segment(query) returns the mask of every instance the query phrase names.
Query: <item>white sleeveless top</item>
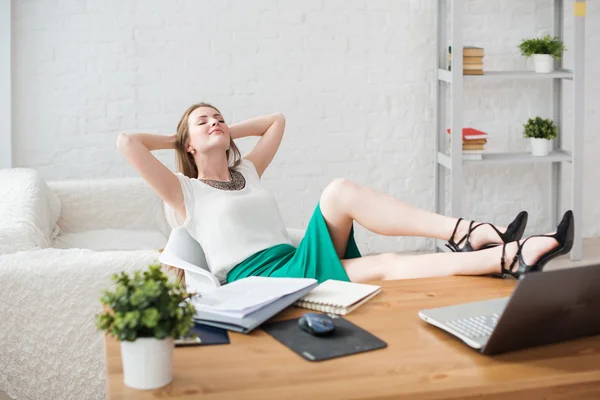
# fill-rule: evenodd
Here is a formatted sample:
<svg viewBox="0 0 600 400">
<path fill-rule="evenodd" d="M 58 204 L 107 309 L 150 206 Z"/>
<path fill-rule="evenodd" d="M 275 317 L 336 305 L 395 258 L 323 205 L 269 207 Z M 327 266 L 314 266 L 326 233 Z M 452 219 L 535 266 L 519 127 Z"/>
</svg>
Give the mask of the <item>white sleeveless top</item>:
<svg viewBox="0 0 600 400">
<path fill-rule="evenodd" d="M 235 266 L 257 252 L 279 244 L 292 244 L 286 229 L 275 199 L 262 185 L 255 167 L 251 161 L 244 159 L 235 169 L 243 175 L 246 182 L 243 189 L 230 191 L 215 188 L 197 179 L 189 178 L 181 173 L 177 173 L 183 192 L 186 214 L 186 219 L 182 225 L 203 248 L 209 269 L 221 283 L 225 283 L 228 272 Z"/>
</svg>

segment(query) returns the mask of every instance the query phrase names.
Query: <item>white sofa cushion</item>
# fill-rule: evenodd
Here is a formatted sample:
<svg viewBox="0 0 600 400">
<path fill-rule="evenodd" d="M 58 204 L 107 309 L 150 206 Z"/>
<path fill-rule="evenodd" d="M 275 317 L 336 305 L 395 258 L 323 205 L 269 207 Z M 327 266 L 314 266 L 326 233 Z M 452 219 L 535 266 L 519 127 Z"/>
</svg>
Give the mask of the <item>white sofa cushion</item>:
<svg viewBox="0 0 600 400">
<path fill-rule="evenodd" d="M 140 230 L 151 230 L 160 231 L 167 237 L 170 232 L 163 210 L 163 202 L 142 178 L 115 178 L 113 179 L 96 179 L 53 181 L 48 183 L 50 187 L 58 196 L 63 206 L 58 224 L 62 232 L 70 233 L 111 229 Z"/>
<path fill-rule="evenodd" d="M 122 251 L 145 250 L 159 250 L 164 248 L 167 242 L 167 237 L 160 231 L 143 230 L 106 229 L 72 233 L 65 233 L 58 236 L 54 242 L 53 247 L 64 249 L 72 248 L 87 249 L 98 251 Z"/>
<path fill-rule="evenodd" d="M 38 172 L 32 169 L 24 168 L 0 169 L 0 255 L 29 249 L 50 247 L 54 236 L 58 233 L 55 229 L 61 210 L 61 203 L 57 196 L 51 191 Z"/>
</svg>

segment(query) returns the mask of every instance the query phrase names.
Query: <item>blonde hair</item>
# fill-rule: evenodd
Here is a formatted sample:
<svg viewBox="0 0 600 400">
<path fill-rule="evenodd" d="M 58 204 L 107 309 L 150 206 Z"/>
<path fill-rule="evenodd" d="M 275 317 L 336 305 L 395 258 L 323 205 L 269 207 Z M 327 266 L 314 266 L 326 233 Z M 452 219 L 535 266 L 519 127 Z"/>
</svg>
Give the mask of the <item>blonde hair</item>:
<svg viewBox="0 0 600 400">
<path fill-rule="evenodd" d="M 189 139 L 189 125 L 188 120 L 191 113 L 196 109 L 202 107 L 208 107 L 213 109 L 219 113 L 221 113 L 216 107 L 208 103 L 201 102 L 190 106 L 183 114 L 177 126 L 176 157 L 178 171 L 188 177 L 194 179 L 198 178 L 199 174 L 193 155 L 186 151 L 186 144 Z M 241 152 L 230 136 L 230 145 L 228 150 L 226 150 L 226 157 L 228 161 L 228 166 L 230 171 L 238 166 L 241 161 Z M 167 266 L 167 269 L 174 272 L 177 278 L 177 282 L 181 285 L 185 286 L 185 277 L 184 270 L 171 266 Z"/>
<path fill-rule="evenodd" d="M 177 134 L 176 153 L 178 170 L 186 176 L 192 178 L 198 178 L 198 170 L 192 154 L 186 151 L 186 144 L 189 138 L 189 126 L 188 122 L 189 116 L 195 109 L 202 107 L 209 107 L 220 113 L 219 109 L 208 103 L 202 102 L 191 106 L 184 112 L 177 126 Z M 241 153 L 231 137 L 230 138 L 230 146 L 226 153 L 230 171 L 241 163 Z"/>
</svg>

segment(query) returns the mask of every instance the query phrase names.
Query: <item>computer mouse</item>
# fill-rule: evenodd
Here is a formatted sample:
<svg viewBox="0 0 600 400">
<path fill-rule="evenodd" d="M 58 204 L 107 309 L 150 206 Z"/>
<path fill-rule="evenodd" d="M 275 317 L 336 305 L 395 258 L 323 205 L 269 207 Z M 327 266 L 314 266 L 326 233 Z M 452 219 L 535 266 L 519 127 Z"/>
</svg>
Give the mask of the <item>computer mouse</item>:
<svg viewBox="0 0 600 400">
<path fill-rule="evenodd" d="M 323 336 L 328 335 L 334 332 L 335 326 L 331 318 L 324 314 L 312 313 L 307 313 L 298 319 L 298 323 L 301 329 L 315 336 Z"/>
</svg>

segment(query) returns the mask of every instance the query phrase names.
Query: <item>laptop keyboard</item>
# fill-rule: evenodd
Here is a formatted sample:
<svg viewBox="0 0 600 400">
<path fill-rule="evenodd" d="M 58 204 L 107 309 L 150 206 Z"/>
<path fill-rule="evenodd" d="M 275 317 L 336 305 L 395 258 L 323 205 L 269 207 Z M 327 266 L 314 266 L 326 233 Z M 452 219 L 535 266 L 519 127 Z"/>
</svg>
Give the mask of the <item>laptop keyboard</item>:
<svg viewBox="0 0 600 400">
<path fill-rule="evenodd" d="M 449 327 L 469 338 L 476 338 L 484 336 L 490 336 L 498 321 L 500 314 L 491 314 L 493 315 L 470 317 L 446 322 Z"/>
</svg>

